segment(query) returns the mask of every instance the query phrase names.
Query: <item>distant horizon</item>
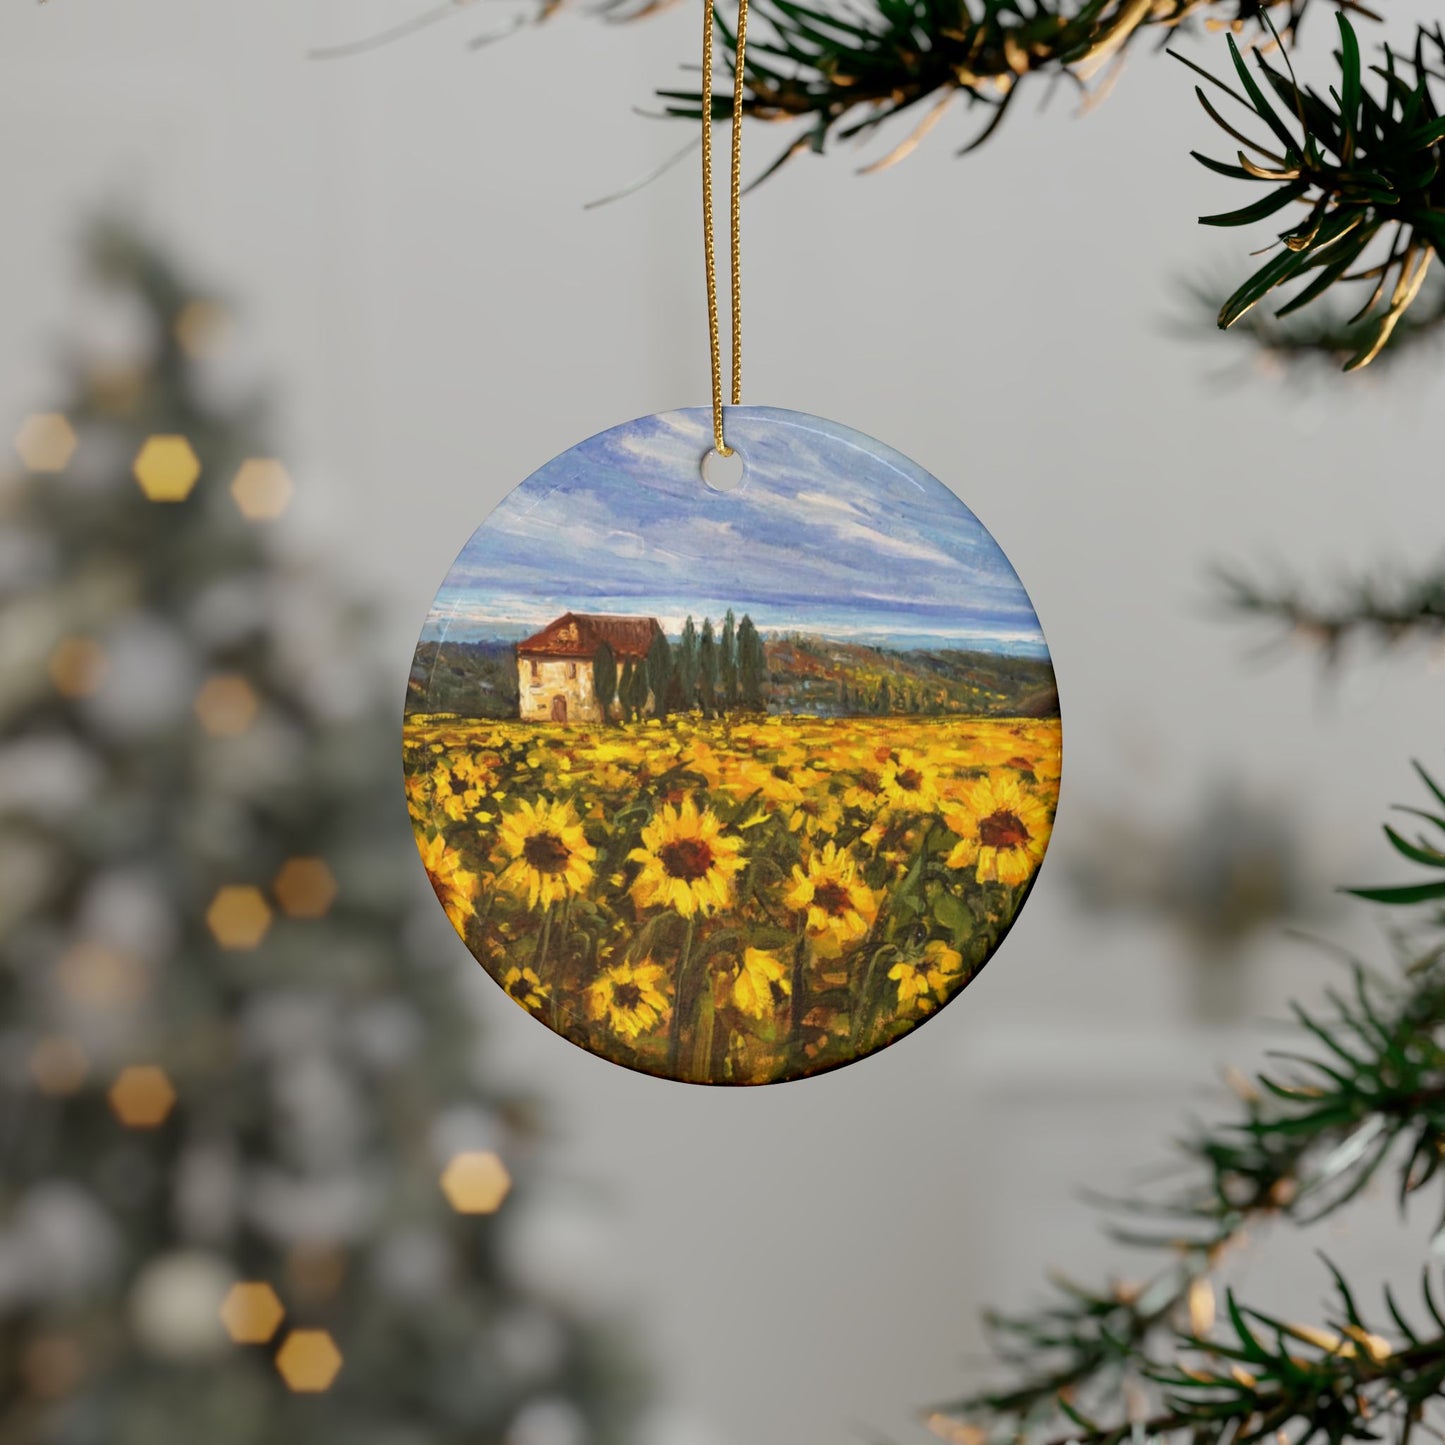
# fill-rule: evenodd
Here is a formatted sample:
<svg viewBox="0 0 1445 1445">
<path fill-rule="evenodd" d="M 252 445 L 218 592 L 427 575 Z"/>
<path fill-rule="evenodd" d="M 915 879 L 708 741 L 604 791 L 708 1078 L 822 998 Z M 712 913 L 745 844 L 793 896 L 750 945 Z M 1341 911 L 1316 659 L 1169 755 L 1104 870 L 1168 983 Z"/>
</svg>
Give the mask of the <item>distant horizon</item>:
<svg viewBox="0 0 1445 1445">
<path fill-rule="evenodd" d="M 791 635 L 826 642 L 900 652 L 933 651 L 978 651 L 995 656 L 1031 660 L 1048 660 L 1049 652 L 1040 639 L 1003 637 L 996 633 L 933 633 L 829 632 L 797 624 L 769 625 L 759 621 L 750 609 L 732 605 L 737 622 L 749 615 L 765 640 L 772 641 Z M 419 643 L 514 644 L 542 630 L 553 621 L 569 612 L 584 615 L 639 616 L 656 618 L 670 642 L 677 643 L 689 614 L 700 632 L 704 619 L 709 617 L 720 630 L 728 608 L 713 612 L 695 611 L 674 619 L 644 610 L 626 612 L 565 606 L 538 621 L 497 621 L 488 623 L 429 617 L 420 636 Z"/>
<path fill-rule="evenodd" d="M 897 651 L 967 650 L 1046 660 L 1049 651 L 1029 598 L 1005 556 L 974 514 L 934 477 L 899 454 L 841 426 L 773 408 L 744 407 L 728 412 L 729 439 L 745 459 L 744 483 L 731 493 L 713 492 L 699 478 L 698 462 L 711 444 L 710 414 L 697 408 L 638 419 L 592 437 L 544 465 L 502 501 L 467 542 L 438 592 L 421 634 L 422 642 L 512 642 L 568 612 L 652 616 L 675 638 L 688 614 L 720 623 L 729 607 L 770 635 L 793 633 Z"/>
</svg>

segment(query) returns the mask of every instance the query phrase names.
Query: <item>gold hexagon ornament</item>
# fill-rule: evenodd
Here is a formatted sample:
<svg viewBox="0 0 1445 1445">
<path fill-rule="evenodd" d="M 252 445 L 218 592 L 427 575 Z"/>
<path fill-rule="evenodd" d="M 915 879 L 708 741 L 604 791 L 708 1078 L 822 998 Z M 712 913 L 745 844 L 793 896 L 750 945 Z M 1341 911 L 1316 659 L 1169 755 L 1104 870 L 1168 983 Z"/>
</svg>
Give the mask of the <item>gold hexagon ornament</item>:
<svg viewBox="0 0 1445 1445">
<path fill-rule="evenodd" d="M 404 782 L 422 863 L 442 907 L 478 961 L 516 1004 L 563 1037 L 617 1064 L 686 1082 L 741 1085 L 792 1080 L 854 1062 L 904 1037 L 959 996 L 1003 941 L 1033 886 L 1050 837 L 1061 772 L 1061 723 L 1053 667 L 1031 599 L 995 540 L 953 492 L 907 457 L 842 425 L 772 407 L 731 407 L 724 430 L 743 468 L 731 487 L 703 470 L 714 443 L 710 413 L 700 408 L 645 417 L 594 436 L 543 466 L 501 502 L 467 542 L 437 593 L 416 651 L 404 718 Z"/>
</svg>

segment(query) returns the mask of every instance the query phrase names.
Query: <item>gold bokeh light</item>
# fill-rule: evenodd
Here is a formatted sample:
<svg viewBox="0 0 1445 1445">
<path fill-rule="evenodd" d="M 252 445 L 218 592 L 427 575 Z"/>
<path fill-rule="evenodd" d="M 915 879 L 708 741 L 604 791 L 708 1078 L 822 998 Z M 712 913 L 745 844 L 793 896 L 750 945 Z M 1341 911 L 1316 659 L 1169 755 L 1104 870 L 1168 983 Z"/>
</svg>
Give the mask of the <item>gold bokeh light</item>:
<svg viewBox="0 0 1445 1445">
<path fill-rule="evenodd" d="M 176 1101 L 175 1090 L 168 1076 L 160 1067 L 152 1065 L 132 1065 L 122 1070 L 109 1091 L 109 1103 L 122 1124 L 132 1128 L 154 1128 L 165 1122 Z"/>
<path fill-rule="evenodd" d="M 272 458 L 250 458 L 242 464 L 231 484 L 232 497 L 243 516 L 252 521 L 274 520 L 283 514 L 290 502 L 294 488 L 288 471 L 280 461 Z"/>
<path fill-rule="evenodd" d="M 327 913 L 336 897 L 337 884 L 331 869 L 323 859 L 315 857 L 296 857 L 287 861 L 274 880 L 273 891 L 282 911 L 292 918 L 319 918 Z"/>
<path fill-rule="evenodd" d="M 148 970 L 143 962 L 131 955 L 97 940 L 79 940 L 65 951 L 57 965 L 57 979 L 66 994 L 75 1003 L 95 1007 L 132 1006 L 144 996 L 149 980 Z"/>
<path fill-rule="evenodd" d="M 285 1281 L 289 1292 L 299 1299 L 311 1302 L 326 1300 L 335 1296 L 344 1282 L 348 1269 L 348 1259 L 344 1250 L 338 1246 L 317 1241 L 295 1243 L 287 1252 L 285 1263 Z"/>
<path fill-rule="evenodd" d="M 69 463 L 77 445 L 76 435 L 68 419 L 59 412 L 34 413 L 25 418 L 15 438 L 15 447 L 23 463 L 30 471 L 40 473 L 60 473 Z"/>
<path fill-rule="evenodd" d="M 82 1045 L 76 1040 L 67 1036 L 53 1035 L 40 1038 L 32 1049 L 29 1062 L 30 1071 L 37 1087 L 43 1094 L 54 1097 L 61 1097 L 74 1094 L 82 1087 L 89 1072 L 89 1061 Z"/>
<path fill-rule="evenodd" d="M 243 1281 L 232 1285 L 220 1308 L 220 1319 L 232 1341 L 237 1344 L 266 1344 L 274 1337 L 284 1317 L 284 1308 L 273 1287 L 265 1281 Z"/>
<path fill-rule="evenodd" d="M 239 674 L 217 674 L 206 681 L 197 694 L 193 708 L 205 732 L 216 737 L 232 737 L 244 732 L 253 721 L 259 709 L 259 699 L 249 680 Z"/>
<path fill-rule="evenodd" d="M 187 302 L 178 314 L 173 324 L 173 334 L 182 351 L 192 360 L 204 360 L 214 357 L 224 349 L 231 331 L 231 317 L 225 306 L 218 302 L 201 298 Z"/>
<path fill-rule="evenodd" d="M 147 439 L 136 456 L 133 466 L 135 479 L 148 499 L 154 502 L 182 502 L 189 496 L 201 472 L 201 465 L 190 443 L 185 437 L 177 435 L 153 435 Z"/>
<path fill-rule="evenodd" d="M 500 1208 L 511 1188 L 511 1176 L 499 1156 L 492 1151 L 465 1151 L 453 1157 L 442 1174 L 440 1182 L 442 1190 L 454 1210 L 464 1214 L 493 1214 Z"/>
<path fill-rule="evenodd" d="M 218 890 L 206 913 L 207 925 L 218 943 L 226 949 L 251 949 L 257 947 L 268 931 L 272 920 L 272 911 L 259 890 L 251 885 L 227 885 Z"/>
<path fill-rule="evenodd" d="M 100 644 L 91 638 L 77 636 L 62 639 L 53 650 L 48 661 L 48 671 L 52 684 L 63 697 L 75 699 L 93 695 L 103 682 L 107 666 L 106 654 Z"/>
<path fill-rule="evenodd" d="M 313 1329 L 297 1329 L 289 1333 L 276 1356 L 275 1365 L 289 1389 L 299 1393 L 319 1393 L 329 1389 L 343 1363 L 342 1355 L 328 1331 Z"/>
</svg>

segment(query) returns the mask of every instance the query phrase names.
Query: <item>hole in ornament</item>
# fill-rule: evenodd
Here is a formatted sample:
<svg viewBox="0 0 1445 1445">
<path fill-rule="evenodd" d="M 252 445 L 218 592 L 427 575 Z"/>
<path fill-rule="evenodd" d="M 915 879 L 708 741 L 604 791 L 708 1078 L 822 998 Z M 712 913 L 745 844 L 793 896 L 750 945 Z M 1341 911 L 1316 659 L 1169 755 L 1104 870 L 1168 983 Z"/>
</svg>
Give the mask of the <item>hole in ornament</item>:
<svg viewBox="0 0 1445 1445">
<path fill-rule="evenodd" d="M 736 449 L 726 456 L 711 448 L 702 459 L 701 469 L 703 480 L 710 489 L 724 493 L 736 490 L 742 483 L 745 469 L 742 455 Z"/>
</svg>

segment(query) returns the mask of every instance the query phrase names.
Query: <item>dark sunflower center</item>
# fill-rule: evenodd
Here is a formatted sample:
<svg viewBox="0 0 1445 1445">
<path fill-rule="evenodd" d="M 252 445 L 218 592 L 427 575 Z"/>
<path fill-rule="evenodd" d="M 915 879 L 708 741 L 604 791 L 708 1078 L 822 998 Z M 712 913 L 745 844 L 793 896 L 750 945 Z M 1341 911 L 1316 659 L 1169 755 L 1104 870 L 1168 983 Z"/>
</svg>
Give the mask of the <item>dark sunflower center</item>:
<svg viewBox="0 0 1445 1445">
<path fill-rule="evenodd" d="M 915 792 L 920 790 L 922 783 L 922 776 L 917 770 L 909 768 L 898 771 L 896 776 L 899 786 L 906 791 Z"/>
<path fill-rule="evenodd" d="M 527 863 L 538 872 L 545 874 L 557 874 L 564 870 L 571 855 L 567 845 L 555 834 L 549 832 L 535 834 L 527 838 L 523 845 L 523 855 Z"/>
<path fill-rule="evenodd" d="M 852 908 L 849 892 L 837 882 L 826 881 L 814 887 L 814 902 L 828 915 L 836 917 L 844 914 Z"/>
<path fill-rule="evenodd" d="M 619 1009 L 634 1010 L 642 1003 L 642 994 L 640 989 L 635 983 L 625 982 L 615 986 L 613 992 L 614 1005 Z"/>
<path fill-rule="evenodd" d="M 769 980 L 769 986 L 771 997 L 771 1001 L 774 1006 L 780 1005 L 787 996 L 780 980 Z"/>
<path fill-rule="evenodd" d="M 859 775 L 859 783 L 861 788 L 868 792 L 877 792 L 881 784 L 881 778 L 878 773 L 870 770 L 864 770 Z"/>
<path fill-rule="evenodd" d="M 1013 811 L 1002 809 L 979 821 L 979 840 L 983 845 L 997 849 L 1009 849 L 1021 847 L 1031 841 L 1031 835 L 1021 819 Z"/>
<path fill-rule="evenodd" d="M 787 782 L 790 778 L 790 771 L 784 766 L 779 764 L 773 766 L 771 770 L 772 776 L 776 779 Z"/>
<path fill-rule="evenodd" d="M 714 856 L 711 848 L 703 840 L 695 838 L 685 838 L 666 843 L 658 853 L 664 869 L 669 876 L 689 883 L 705 876 L 713 864 Z"/>
</svg>

